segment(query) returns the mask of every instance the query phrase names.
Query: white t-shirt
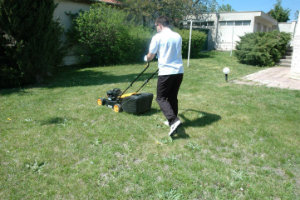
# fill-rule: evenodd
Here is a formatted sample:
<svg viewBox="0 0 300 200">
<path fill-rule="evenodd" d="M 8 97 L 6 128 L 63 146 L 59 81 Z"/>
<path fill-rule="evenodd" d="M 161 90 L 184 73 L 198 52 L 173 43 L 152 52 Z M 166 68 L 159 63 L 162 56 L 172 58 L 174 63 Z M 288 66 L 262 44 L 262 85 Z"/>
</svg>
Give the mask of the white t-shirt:
<svg viewBox="0 0 300 200">
<path fill-rule="evenodd" d="M 159 71 L 158 75 L 165 75 L 182 74 L 184 73 L 181 50 L 182 52 L 182 39 L 180 35 L 178 33 L 174 32 L 168 28 L 165 28 L 162 32 L 158 33 L 152 38 L 149 49 L 149 52 L 153 54 L 157 54 L 158 58 L 158 65 Z"/>
</svg>

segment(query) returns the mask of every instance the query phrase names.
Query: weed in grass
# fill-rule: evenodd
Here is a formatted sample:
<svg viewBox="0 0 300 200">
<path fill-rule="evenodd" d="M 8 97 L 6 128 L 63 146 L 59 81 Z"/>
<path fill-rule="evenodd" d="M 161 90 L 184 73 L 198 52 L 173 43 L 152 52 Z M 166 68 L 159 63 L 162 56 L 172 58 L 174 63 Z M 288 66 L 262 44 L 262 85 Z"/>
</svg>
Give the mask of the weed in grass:
<svg viewBox="0 0 300 200">
<path fill-rule="evenodd" d="M 244 172 L 239 170 L 238 171 L 232 170 L 231 169 L 232 175 L 232 177 L 234 181 L 242 181 L 244 176 Z"/>
<path fill-rule="evenodd" d="M 166 192 L 156 194 L 158 195 L 156 196 L 160 199 L 176 200 L 182 199 L 182 194 L 177 191 L 178 190 L 172 189 L 171 190 Z"/>
<path fill-rule="evenodd" d="M 192 143 L 193 142 L 189 142 L 186 146 L 186 148 L 192 151 L 201 151 L 201 147 L 202 149 L 201 145 Z"/>
<path fill-rule="evenodd" d="M 45 161 L 38 163 L 35 159 L 34 163 L 30 164 L 25 164 L 25 166 L 27 169 L 32 171 L 33 172 L 41 173 L 43 168 L 46 163 Z"/>
<path fill-rule="evenodd" d="M 166 144 L 167 145 L 172 143 L 173 141 L 171 137 L 167 137 L 165 138 L 164 138 L 158 141 L 157 144 Z"/>
</svg>

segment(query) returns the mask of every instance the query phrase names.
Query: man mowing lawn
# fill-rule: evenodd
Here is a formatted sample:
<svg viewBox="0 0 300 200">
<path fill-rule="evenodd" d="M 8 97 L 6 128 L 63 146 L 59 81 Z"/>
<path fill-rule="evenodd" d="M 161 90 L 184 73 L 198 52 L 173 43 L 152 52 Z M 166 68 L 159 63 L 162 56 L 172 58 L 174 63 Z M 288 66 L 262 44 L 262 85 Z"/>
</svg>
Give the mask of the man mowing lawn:
<svg viewBox="0 0 300 200">
<path fill-rule="evenodd" d="M 158 33 L 152 38 L 149 49 L 149 53 L 144 57 L 144 62 L 151 61 L 157 53 L 158 61 L 158 66 L 159 70 L 158 74 L 157 91 L 157 96 L 156 100 L 158 103 L 163 113 L 168 120 L 166 124 L 170 126 L 169 136 L 173 136 L 176 132 L 181 123 L 180 119 L 178 117 L 178 101 L 177 97 L 180 86 L 183 79 L 183 75 L 184 71 L 183 66 L 181 51 L 182 47 L 182 40 L 181 36 L 177 33 L 172 31 L 169 27 L 169 22 L 168 18 L 164 16 L 161 16 L 156 19 L 155 25 Z"/>
</svg>

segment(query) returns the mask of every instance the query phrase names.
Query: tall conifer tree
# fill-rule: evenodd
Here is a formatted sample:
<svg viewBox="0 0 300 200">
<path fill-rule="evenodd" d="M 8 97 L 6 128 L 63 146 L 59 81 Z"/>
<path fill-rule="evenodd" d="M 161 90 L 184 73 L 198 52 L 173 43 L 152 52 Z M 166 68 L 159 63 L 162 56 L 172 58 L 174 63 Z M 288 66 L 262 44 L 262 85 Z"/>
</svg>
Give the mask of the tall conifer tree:
<svg viewBox="0 0 300 200">
<path fill-rule="evenodd" d="M 63 56 L 62 51 L 60 38 L 62 33 L 62 28 L 57 21 L 53 19 L 54 11 L 57 5 L 56 5 L 53 0 L 0 0 L 0 49 L 4 54 L 0 57 L 1 61 L 0 68 L 0 87 L 7 87 L 21 85 L 31 83 L 35 81 L 41 82 L 44 77 L 52 71 L 53 67 L 61 62 Z"/>
<path fill-rule="evenodd" d="M 291 19 L 289 19 L 290 11 L 292 10 L 288 9 L 284 9 L 281 4 L 281 0 L 277 0 L 277 2 L 278 3 L 274 4 L 274 9 L 272 9 L 267 13 L 279 22 L 287 22 L 287 21 Z"/>
</svg>

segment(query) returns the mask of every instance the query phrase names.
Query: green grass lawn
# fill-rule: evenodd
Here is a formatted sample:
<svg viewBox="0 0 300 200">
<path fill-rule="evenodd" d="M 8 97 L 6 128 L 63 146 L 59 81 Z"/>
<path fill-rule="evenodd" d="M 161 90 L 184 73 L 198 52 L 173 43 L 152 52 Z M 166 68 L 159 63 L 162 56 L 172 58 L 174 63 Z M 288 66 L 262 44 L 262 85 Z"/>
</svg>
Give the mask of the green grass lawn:
<svg viewBox="0 0 300 200">
<path fill-rule="evenodd" d="M 22 89 L 0 90 L 0 199 L 300 199 L 300 91 L 226 83 L 222 70 L 225 66 L 230 68 L 229 81 L 240 78 L 248 74 L 261 70 L 261 68 L 239 64 L 235 58 L 229 56 L 230 52 L 212 52 L 203 54 L 201 59 L 190 59 L 190 67 L 186 67 L 187 60 L 185 60 L 185 75 L 179 94 L 179 116 L 184 124 L 172 141 L 168 136 L 169 128 L 163 124 L 164 118 L 155 99 L 149 112 L 137 116 L 123 112 L 117 114 L 110 108 L 97 105 L 97 98 L 106 96 L 106 91 L 116 88 L 125 89 L 129 84 L 143 69 L 145 63 L 104 67 L 63 67 L 43 85 Z M 148 76 L 157 69 L 157 62 L 152 62 L 145 74 L 128 92 L 132 92 L 139 87 Z M 143 92 L 152 92 L 155 96 L 157 75 L 144 87 Z"/>
</svg>

